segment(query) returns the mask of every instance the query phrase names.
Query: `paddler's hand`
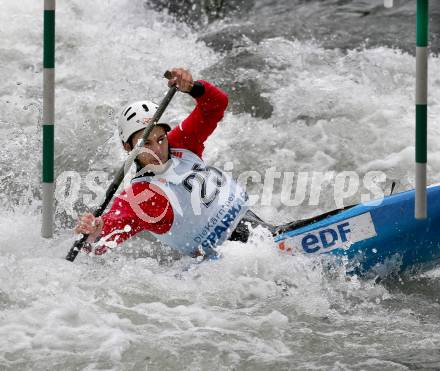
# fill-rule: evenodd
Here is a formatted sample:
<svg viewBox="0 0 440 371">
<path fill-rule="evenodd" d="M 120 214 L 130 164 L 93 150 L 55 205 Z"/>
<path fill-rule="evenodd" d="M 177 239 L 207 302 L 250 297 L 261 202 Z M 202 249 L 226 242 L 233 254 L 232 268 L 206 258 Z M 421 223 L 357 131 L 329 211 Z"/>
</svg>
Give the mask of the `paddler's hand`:
<svg viewBox="0 0 440 371">
<path fill-rule="evenodd" d="M 168 80 L 168 85 L 169 87 L 174 86 L 176 86 L 179 91 L 184 92 L 190 92 L 194 84 L 193 78 L 191 74 L 188 70 L 181 68 L 174 68 L 170 70 L 171 74 L 172 77 Z"/>
<path fill-rule="evenodd" d="M 85 213 L 87 214 L 82 215 L 77 224 L 74 230 L 75 234 L 87 234 L 92 238 L 97 236 L 101 232 L 103 225 L 103 221 L 101 217 L 96 218 L 93 214 L 89 213 Z"/>
</svg>

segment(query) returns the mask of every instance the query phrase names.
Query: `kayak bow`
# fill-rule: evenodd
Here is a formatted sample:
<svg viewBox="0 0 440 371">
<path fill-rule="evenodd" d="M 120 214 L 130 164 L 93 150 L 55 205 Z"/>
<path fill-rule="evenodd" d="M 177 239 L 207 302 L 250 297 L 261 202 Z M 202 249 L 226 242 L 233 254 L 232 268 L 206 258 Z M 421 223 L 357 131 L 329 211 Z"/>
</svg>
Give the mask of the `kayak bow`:
<svg viewBox="0 0 440 371">
<path fill-rule="evenodd" d="M 414 219 L 414 205 L 415 191 L 413 190 L 387 196 L 382 199 L 356 205 L 338 212 L 333 212 L 322 218 L 316 217 L 314 222 L 283 232 L 275 237 L 275 241 L 280 249 L 294 255 L 300 253 L 308 255 L 329 254 L 338 257 L 343 257 L 348 263 L 348 272 L 363 275 L 374 268 L 378 269 L 389 261 L 399 262 L 394 268 L 399 272 L 415 269 L 426 270 L 436 265 L 440 260 L 440 185 L 429 186 L 427 191 L 428 207 L 428 219 Z"/>
</svg>

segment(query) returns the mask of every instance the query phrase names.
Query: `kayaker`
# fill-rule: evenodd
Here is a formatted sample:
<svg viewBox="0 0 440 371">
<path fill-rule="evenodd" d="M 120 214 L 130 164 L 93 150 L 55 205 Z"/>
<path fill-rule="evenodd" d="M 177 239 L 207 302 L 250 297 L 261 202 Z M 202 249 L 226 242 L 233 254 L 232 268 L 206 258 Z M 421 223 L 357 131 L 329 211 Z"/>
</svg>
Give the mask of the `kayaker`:
<svg viewBox="0 0 440 371">
<path fill-rule="evenodd" d="M 173 129 L 166 123 L 159 123 L 153 129 L 135 161 L 138 172 L 131 182 L 115 200 L 109 211 L 97 219 L 90 213 L 83 214 L 75 228 L 75 232 L 89 235 L 89 242 L 99 241 L 94 252 L 99 255 L 143 230 L 151 232 L 157 239 L 187 255 L 195 256 L 216 254 L 214 248 L 228 239 L 246 241 L 249 233 L 246 221 L 254 226 L 258 224 L 267 225 L 251 211 L 246 204 L 248 196 L 241 186 L 229 175 L 219 169 L 207 165 L 202 158 L 205 142 L 215 129 L 223 116 L 228 104 L 227 94 L 209 82 L 201 80 L 195 82 L 190 72 L 182 68 L 175 68 L 171 70 L 172 78 L 168 81 L 169 87 L 174 85 L 182 92 L 188 93 L 196 100 L 196 106 L 189 116 Z M 158 107 L 150 101 L 141 101 L 130 104 L 122 110 L 118 124 L 119 133 L 124 149 L 131 152 Z"/>
</svg>

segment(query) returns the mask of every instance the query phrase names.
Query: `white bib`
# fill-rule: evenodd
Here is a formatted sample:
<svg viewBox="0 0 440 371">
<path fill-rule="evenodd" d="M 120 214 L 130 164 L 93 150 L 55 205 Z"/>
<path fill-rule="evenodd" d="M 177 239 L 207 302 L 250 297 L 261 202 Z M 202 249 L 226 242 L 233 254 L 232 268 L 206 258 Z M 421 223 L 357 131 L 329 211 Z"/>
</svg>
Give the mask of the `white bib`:
<svg viewBox="0 0 440 371">
<path fill-rule="evenodd" d="M 211 249 L 223 243 L 230 235 L 248 209 L 246 203 L 248 196 L 239 184 L 228 174 L 216 168 L 206 165 L 203 160 L 189 150 L 172 148 L 170 161 L 172 162 L 165 172 L 152 176 L 143 176 L 132 180 L 133 183 L 146 181 L 160 188 L 168 198 L 169 204 L 173 209 L 174 219 L 170 230 L 164 234 L 152 233 L 156 238 L 170 246 L 177 249 L 186 254 L 190 255 L 200 248 L 206 253 L 210 253 Z"/>
</svg>

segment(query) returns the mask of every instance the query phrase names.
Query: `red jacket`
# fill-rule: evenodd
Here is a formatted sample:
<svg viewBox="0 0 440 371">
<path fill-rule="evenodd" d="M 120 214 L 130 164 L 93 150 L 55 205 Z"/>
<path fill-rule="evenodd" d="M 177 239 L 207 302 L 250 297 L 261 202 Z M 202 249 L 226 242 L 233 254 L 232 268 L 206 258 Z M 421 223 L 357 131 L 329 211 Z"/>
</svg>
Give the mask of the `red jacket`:
<svg viewBox="0 0 440 371">
<path fill-rule="evenodd" d="M 102 216 L 104 223 L 100 237 L 105 237 L 105 241 L 113 241 L 117 244 L 121 243 L 144 229 L 159 234 L 166 233 L 172 226 L 174 215 L 171 205 L 165 195 L 156 187 L 147 182 L 138 182 L 130 186 L 134 196 L 144 191 L 146 200 L 139 205 L 146 214 L 153 218 L 158 217 L 165 212 L 164 216 L 154 223 L 150 223 L 140 219 L 132 209 L 125 197 L 127 190 L 123 191 L 114 201 L 110 210 Z M 228 98 L 225 92 L 205 81 L 199 81 L 204 85 L 205 91 L 200 97 L 195 98 L 197 103 L 195 108 L 185 120 L 167 134 L 170 148 L 181 148 L 189 150 L 202 158 L 204 143 L 217 126 L 218 122 L 222 119 L 228 103 Z M 106 252 L 107 248 L 103 245 L 94 251 L 98 255 Z"/>
</svg>

